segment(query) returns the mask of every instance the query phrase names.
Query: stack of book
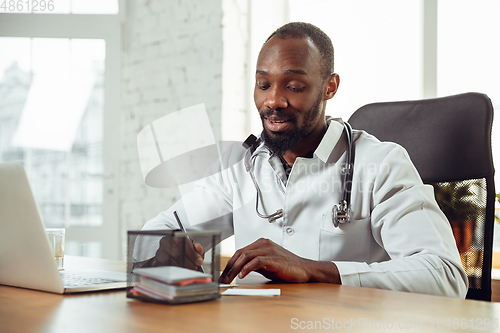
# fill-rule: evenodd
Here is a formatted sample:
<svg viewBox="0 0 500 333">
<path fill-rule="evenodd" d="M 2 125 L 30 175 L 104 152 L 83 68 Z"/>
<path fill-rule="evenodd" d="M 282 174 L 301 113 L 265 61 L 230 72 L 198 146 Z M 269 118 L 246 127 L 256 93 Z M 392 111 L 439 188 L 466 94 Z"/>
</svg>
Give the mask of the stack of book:
<svg viewBox="0 0 500 333">
<path fill-rule="evenodd" d="M 179 267 L 171 266 L 164 266 L 160 267 L 138 268 L 133 270 L 133 273 L 139 275 L 139 279 L 137 283 L 129 292 L 137 298 L 148 300 L 151 299 L 168 303 L 184 303 L 200 301 L 218 298 L 220 295 L 218 282 L 213 282 L 211 275 L 197 271 Z"/>
</svg>

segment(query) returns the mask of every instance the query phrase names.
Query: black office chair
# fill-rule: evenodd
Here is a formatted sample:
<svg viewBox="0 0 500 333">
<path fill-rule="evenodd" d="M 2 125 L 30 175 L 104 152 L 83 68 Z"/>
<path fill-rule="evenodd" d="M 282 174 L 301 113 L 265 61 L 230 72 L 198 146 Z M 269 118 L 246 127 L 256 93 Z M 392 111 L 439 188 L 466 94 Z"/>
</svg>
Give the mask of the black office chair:
<svg viewBox="0 0 500 333">
<path fill-rule="evenodd" d="M 469 290 L 466 298 L 491 301 L 491 272 L 495 193 L 494 186 L 494 171 L 491 147 L 491 132 L 493 116 L 493 109 L 491 101 L 486 95 L 478 93 L 466 93 L 447 97 L 423 100 L 380 103 L 369 104 L 358 109 L 349 120 L 353 128 L 365 130 L 382 141 L 394 141 L 406 148 L 424 183 L 433 185 L 438 203 L 450 222 L 462 260 L 462 264 L 469 278 Z"/>
</svg>

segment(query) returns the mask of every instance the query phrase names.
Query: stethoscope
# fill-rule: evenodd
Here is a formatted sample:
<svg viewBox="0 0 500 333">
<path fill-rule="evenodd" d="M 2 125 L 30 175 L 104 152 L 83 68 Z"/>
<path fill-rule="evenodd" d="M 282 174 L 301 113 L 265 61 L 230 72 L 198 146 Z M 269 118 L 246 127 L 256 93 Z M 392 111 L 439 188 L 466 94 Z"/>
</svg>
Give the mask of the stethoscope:
<svg viewBox="0 0 500 333">
<path fill-rule="evenodd" d="M 352 128 L 349 123 L 343 122 L 343 129 L 346 145 L 346 161 L 342 167 L 342 197 L 340 203 L 332 207 L 332 221 L 334 226 L 338 227 L 340 223 L 350 222 L 350 217 L 351 213 L 350 206 L 350 196 L 352 184 L 354 157 Z M 256 157 L 260 153 L 254 154 L 257 147 L 261 144 L 262 140 L 261 138 L 257 139 L 252 133 L 242 145 L 248 150 L 245 156 L 244 162 L 246 170 L 250 175 L 255 187 L 257 193 L 255 210 L 258 216 L 264 219 L 268 219 L 269 223 L 272 223 L 283 216 L 283 209 L 279 209 L 274 213 L 269 215 L 261 214 L 259 211 L 259 202 L 260 190 L 253 171 Z"/>
</svg>

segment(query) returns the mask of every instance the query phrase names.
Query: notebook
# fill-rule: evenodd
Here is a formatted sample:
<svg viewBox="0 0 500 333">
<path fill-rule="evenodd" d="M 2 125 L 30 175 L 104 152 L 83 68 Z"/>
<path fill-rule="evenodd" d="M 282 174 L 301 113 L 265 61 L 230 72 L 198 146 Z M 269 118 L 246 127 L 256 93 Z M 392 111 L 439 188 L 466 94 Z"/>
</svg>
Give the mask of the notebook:
<svg viewBox="0 0 500 333">
<path fill-rule="evenodd" d="M 168 303 L 187 303 L 220 298 L 218 282 L 212 281 L 212 275 L 193 270 L 180 267 L 170 266 L 164 266 L 160 267 L 136 268 L 132 272 L 140 276 L 138 283 L 134 285 L 132 292 L 132 296 L 139 296 L 140 299 L 151 298 L 155 300 L 162 300 Z"/>
<path fill-rule="evenodd" d="M 33 196 L 23 165 L 18 162 L 0 163 L 0 284 L 39 290 L 61 294 L 102 290 L 126 288 L 126 273 L 93 270 L 82 267 L 74 271 L 67 269 L 60 272 L 57 268 L 50 247 L 43 223 Z M 69 280 L 63 284 L 63 279 Z"/>
</svg>

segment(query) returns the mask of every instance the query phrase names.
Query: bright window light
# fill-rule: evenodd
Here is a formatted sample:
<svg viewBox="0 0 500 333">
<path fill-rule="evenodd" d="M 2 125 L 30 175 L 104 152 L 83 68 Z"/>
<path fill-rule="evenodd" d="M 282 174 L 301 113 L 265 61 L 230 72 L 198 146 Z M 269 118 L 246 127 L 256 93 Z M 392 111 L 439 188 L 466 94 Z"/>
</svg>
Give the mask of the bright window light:
<svg viewBox="0 0 500 333">
<path fill-rule="evenodd" d="M 358 108 L 371 102 L 390 101 L 422 98 L 422 54 L 421 50 L 422 20 L 421 1 L 380 0 L 332 1 L 307 1 L 291 0 L 289 4 L 290 12 L 290 21 L 302 21 L 314 24 L 327 33 L 332 40 L 335 50 L 335 70 L 340 76 L 340 85 L 336 96 L 327 103 L 327 114 L 346 119 Z"/>
<path fill-rule="evenodd" d="M 33 39 L 33 80 L 21 118 L 20 122 L 13 140 L 13 144 L 20 147 L 67 151 L 72 147 L 81 118 L 87 106 L 91 91 L 96 82 L 98 68 L 94 68 L 96 64 L 103 61 L 102 56 L 105 46 L 103 40 L 37 39 Z"/>
</svg>

